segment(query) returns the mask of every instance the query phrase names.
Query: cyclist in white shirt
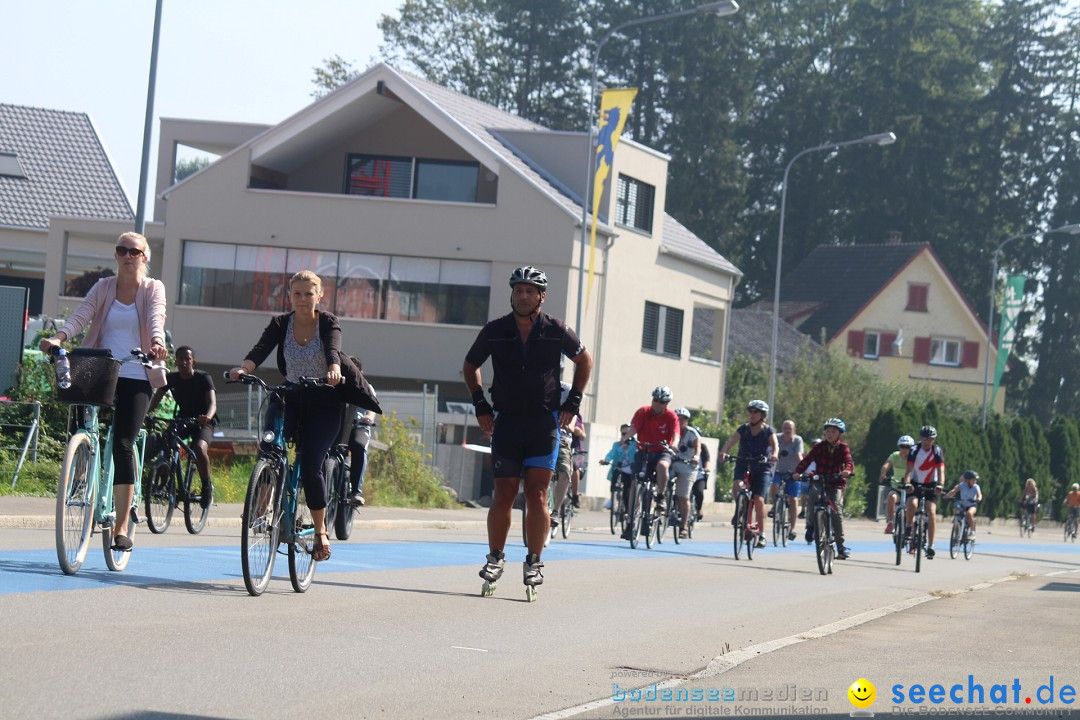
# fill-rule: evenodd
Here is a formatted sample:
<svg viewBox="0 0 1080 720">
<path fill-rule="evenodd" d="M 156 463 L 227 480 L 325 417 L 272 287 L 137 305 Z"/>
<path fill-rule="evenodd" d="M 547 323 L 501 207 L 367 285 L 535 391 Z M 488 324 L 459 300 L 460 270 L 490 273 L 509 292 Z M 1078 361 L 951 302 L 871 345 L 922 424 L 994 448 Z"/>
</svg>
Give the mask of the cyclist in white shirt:
<svg viewBox="0 0 1080 720">
<path fill-rule="evenodd" d="M 680 440 L 671 469 L 676 478 L 675 494 L 677 499 L 681 519 L 680 538 L 688 538 L 688 524 L 690 512 L 689 494 L 692 486 L 697 477 L 701 454 L 701 443 L 700 434 L 697 429 L 689 425 L 690 411 L 683 406 L 674 410 L 679 419 L 680 431 Z"/>
<path fill-rule="evenodd" d="M 954 503 L 954 511 L 958 514 L 964 511 L 968 516 L 969 535 L 973 537 L 975 533 L 975 517 L 977 504 L 982 501 L 981 489 L 977 481 L 980 477 L 974 470 L 966 470 L 962 476 L 962 480 L 951 490 L 944 495 L 945 500 L 958 496 L 958 500 Z"/>
</svg>

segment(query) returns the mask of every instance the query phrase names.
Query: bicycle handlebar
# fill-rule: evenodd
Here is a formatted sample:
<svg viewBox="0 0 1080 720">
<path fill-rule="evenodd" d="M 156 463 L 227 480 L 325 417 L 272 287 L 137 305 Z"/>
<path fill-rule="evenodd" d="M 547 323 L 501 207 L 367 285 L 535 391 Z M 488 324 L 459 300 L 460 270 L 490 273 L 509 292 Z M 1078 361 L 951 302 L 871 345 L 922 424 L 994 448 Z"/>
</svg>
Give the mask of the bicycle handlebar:
<svg viewBox="0 0 1080 720">
<path fill-rule="evenodd" d="M 245 373 L 239 376 L 239 380 L 232 380 L 230 376 L 230 371 L 224 371 L 223 375 L 227 383 L 233 384 L 237 383 L 251 385 L 258 385 L 268 392 L 272 393 L 277 392 L 281 392 L 290 388 L 298 386 L 303 387 L 318 387 L 322 386 L 333 387 L 331 383 L 324 378 L 306 377 L 301 377 L 298 383 L 286 382 L 280 385 L 274 386 L 269 385 L 266 381 L 259 377 L 250 373 Z"/>
<path fill-rule="evenodd" d="M 768 461 L 768 456 L 765 455 L 749 457 L 751 456 L 741 456 L 727 455 L 720 463 L 731 463 L 740 461 L 745 461 L 752 464 L 760 464 Z"/>
</svg>

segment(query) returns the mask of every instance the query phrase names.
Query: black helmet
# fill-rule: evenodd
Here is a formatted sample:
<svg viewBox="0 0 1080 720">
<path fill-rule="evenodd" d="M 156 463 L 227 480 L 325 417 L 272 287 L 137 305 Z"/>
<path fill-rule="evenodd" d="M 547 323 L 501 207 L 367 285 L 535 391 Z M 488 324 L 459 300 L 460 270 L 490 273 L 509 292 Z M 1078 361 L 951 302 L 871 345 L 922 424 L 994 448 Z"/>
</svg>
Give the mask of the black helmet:
<svg viewBox="0 0 1080 720">
<path fill-rule="evenodd" d="M 962 476 L 964 480 L 979 480 L 979 474 L 973 470 L 966 470 Z"/>
<path fill-rule="evenodd" d="M 920 438 L 936 438 L 938 434 L 937 430 L 934 426 L 926 425 L 921 428 L 919 432 Z"/>
<path fill-rule="evenodd" d="M 653 400 L 664 403 L 670 402 L 672 398 L 672 392 L 670 388 L 666 386 L 657 386 L 652 392 L 652 396 Z"/>
<path fill-rule="evenodd" d="M 509 281 L 509 285 L 513 288 L 516 284 L 523 283 L 532 285 L 536 287 L 541 291 L 546 291 L 547 287 L 547 278 L 544 272 L 532 266 L 524 266 L 514 270 Z"/>
</svg>

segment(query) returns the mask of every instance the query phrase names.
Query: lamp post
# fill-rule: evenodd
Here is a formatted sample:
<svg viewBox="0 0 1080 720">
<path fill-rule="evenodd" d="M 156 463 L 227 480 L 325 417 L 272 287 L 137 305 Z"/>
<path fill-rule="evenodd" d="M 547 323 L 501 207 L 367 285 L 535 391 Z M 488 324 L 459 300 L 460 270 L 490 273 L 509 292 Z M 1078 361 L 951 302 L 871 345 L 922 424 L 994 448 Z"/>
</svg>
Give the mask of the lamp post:
<svg viewBox="0 0 1080 720">
<path fill-rule="evenodd" d="M 1047 235 L 1060 233 L 1065 234 L 1080 234 L 1080 224 L 1071 224 L 1052 229 L 1045 232 L 1035 231 L 1011 236 L 1002 241 L 994 251 L 993 255 L 989 310 L 988 315 L 988 327 L 984 366 L 983 401 L 981 423 L 984 430 L 987 424 L 990 350 L 993 326 L 999 254 L 1007 244 L 1019 239 L 1028 238 L 1043 234 Z"/>
<path fill-rule="evenodd" d="M 600 52 L 611 37 L 621 31 L 631 27 L 693 15 L 702 16 L 706 15 L 725 16 L 736 13 L 740 7 L 735 0 L 724 0 L 705 4 L 695 8 L 660 14 L 629 20 L 614 27 L 601 38 L 592 56 L 588 134 L 588 146 L 585 183 L 582 202 L 581 233 L 577 296 L 577 306 L 575 332 L 582 334 L 582 318 L 584 302 L 584 277 L 585 247 L 588 237 L 587 226 L 590 191 L 593 179 L 595 154 L 594 141 L 594 125 L 596 121 L 597 70 Z M 597 222 L 597 218 L 593 217 L 593 223 Z"/>
<path fill-rule="evenodd" d="M 775 412 L 775 389 L 778 342 L 780 290 L 782 259 L 782 252 L 788 178 L 792 166 L 801 156 L 818 151 L 829 151 L 852 145 L 872 144 L 882 146 L 896 142 L 896 136 L 892 131 L 864 136 L 855 140 L 827 143 L 800 151 L 788 162 L 783 176 L 779 228 L 778 245 L 775 276 L 771 352 L 770 357 L 769 402 L 770 412 Z"/>
</svg>

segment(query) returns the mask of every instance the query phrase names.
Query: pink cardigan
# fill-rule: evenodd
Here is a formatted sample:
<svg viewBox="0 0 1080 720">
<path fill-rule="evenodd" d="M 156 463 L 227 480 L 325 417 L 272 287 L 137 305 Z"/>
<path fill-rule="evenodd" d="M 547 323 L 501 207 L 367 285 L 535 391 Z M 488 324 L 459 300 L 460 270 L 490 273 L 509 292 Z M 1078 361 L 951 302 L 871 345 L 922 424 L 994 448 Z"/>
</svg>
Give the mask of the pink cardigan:
<svg viewBox="0 0 1080 720">
<path fill-rule="evenodd" d="M 98 348 L 104 323 L 116 297 L 116 275 L 98 280 L 83 301 L 60 330 L 69 340 L 90 326 L 82 345 L 91 348 Z M 137 289 L 135 303 L 140 325 L 142 349 L 148 351 L 155 340 L 164 346 L 164 326 L 166 318 L 166 300 L 164 284 L 159 280 L 143 276 Z"/>
</svg>

